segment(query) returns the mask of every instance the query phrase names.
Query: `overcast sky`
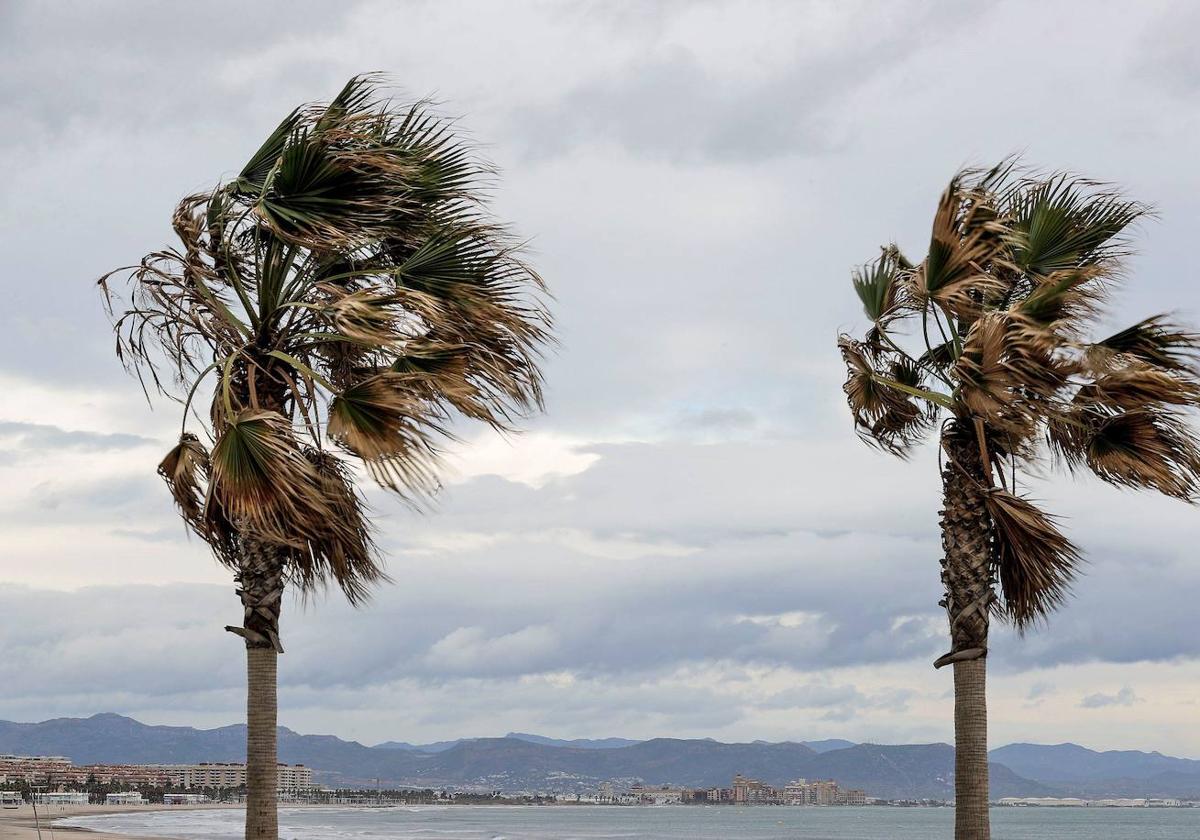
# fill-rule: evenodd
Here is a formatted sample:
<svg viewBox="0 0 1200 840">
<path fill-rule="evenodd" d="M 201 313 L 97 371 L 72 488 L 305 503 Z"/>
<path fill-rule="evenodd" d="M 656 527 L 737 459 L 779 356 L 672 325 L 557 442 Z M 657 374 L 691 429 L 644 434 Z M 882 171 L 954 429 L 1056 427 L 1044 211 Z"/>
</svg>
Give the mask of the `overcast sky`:
<svg viewBox="0 0 1200 840">
<path fill-rule="evenodd" d="M 493 207 L 522 234 L 554 292 L 560 348 L 547 364 L 548 410 L 513 441 L 477 434 L 454 456 L 452 479 L 435 510 L 423 517 L 372 493 L 394 582 L 358 613 L 333 596 L 285 608 L 279 720 L 294 729 L 379 743 L 530 731 L 549 735 L 927 741 L 951 738 L 951 674 L 929 666 L 949 645 L 938 603 L 937 460 L 932 448 L 901 464 L 860 444 L 843 405 L 836 333 L 863 326 L 848 272 L 894 238 L 911 256 L 923 253 L 937 194 L 957 167 L 1023 151 L 1028 163 L 1115 182 L 1159 211 L 1141 230 L 1114 322 L 1174 309 L 1200 324 L 1194 245 L 1199 232 L 1200 6 L 1186 2 L 786 3 L 13 2 L 0 3 L 0 497 L 0 718 L 25 721 L 114 710 L 153 723 L 220 725 L 243 719 L 242 643 L 220 628 L 241 616 L 229 577 L 183 529 L 154 470 L 176 431 L 172 404 L 149 406 L 113 357 L 111 332 L 93 284 L 99 274 L 167 244 L 175 201 L 236 171 L 294 104 L 332 96 L 352 73 L 386 70 L 406 97 L 434 95 L 503 170 Z M 989 660 L 993 746 L 1019 740 L 1200 755 L 1200 645 L 1195 606 L 1200 594 L 1200 510 L 1086 481 L 1053 480 L 1033 485 L 1091 560 L 1074 600 L 1045 628 L 1022 639 L 998 630 Z"/>
</svg>

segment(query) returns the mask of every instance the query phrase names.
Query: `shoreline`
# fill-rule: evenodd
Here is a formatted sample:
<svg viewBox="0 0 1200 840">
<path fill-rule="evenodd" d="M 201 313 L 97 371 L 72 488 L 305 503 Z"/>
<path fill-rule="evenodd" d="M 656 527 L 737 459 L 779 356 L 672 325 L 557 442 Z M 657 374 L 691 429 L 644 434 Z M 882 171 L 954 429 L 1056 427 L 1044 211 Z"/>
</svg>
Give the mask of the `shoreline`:
<svg viewBox="0 0 1200 840">
<path fill-rule="evenodd" d="M 174 840 L 174 838 L 125 835 L 117 833 L 101 832 L 89 828 L 73 827 L 64 827 L 58 824 L 60 820 L 82 816 L 95 816 L 108 814 L 139 813 L 163 811 L 188 811 L 241 808 L 243 806 L 223 803 L 213 803 L 182 806 L 154 805 L 57 805 L 39 806 L 38 813 L 43 840 L 70 838 L 74 840 L 103 837 L 112 840 Z M 25 804 L 19 808 L 0 810 L 0 840 L 38 840 L 38 833 L 32 806 Z"/>
</svg>

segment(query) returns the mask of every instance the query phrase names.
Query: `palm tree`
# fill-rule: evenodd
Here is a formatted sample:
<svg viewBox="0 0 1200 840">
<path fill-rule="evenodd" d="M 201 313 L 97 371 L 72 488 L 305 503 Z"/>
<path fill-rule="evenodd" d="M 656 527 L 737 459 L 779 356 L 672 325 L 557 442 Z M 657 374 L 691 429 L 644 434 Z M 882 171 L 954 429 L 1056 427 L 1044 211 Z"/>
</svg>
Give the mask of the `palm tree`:
<svg viewBox="0 0 1200 840">
<path fill-rule="evenodd" d="M 938 429 L 943 460 L 942 573 L 951 649 L 933 664 L 954 668 L 956 764 L 956 839 L 973 840 L 989 837 L 985 667 L 990 619 L 995 616 L 1023 631 L 1047 617 L 1063 600 L 1080 564 L 1080 553 L 1047 514 L 1017 490 L 1018 469 L 1038 468 L 1048 460 L 1072 470 L 1088 470 L 1108 482 L 1191 500 L 1200 488 L 1200 447 L 1184 413 L 1200 400 L 1196 360 L 1200 337 L 1156 315 L 1099 341 L 1087 341 L 1107 294 L 1119 280 L 1129 229 L 1148 209 L 1096 183 L 1066 174 L 1023 175 L 1010 161 L 991 170 L 959 172 L 942 195 L 935 214 L 929 251 L 923 261 L 913 264 L 893 245 L 854 275 L 853 283 L 872 325 L 860 341 L 842 334 L 838 344 L 849 371 L 844 388 L 860 436 L 887 451 L 904 457 L 928 432 Z"/>
<path fill-rule="evenodd" d="M 522 261 L 506 230 L 490 219 L 480 197 L 491 172 L 424 103 L 402 108 L 378 96 L 376 77 L 356 77 L 328 104 L 303 106 L 285 117 L 234 179 L 179 203 L 172 221 L 181 246 L 149 254 L 136 266 L 112 272 L 100 280 L 107 296 L 113 274 L 127 273 L 131 290 L 115 317 L 118 354 L 144 384 L 176 397 L 183 406 L 180 440 L 158 467 L 189 527 L 210 545 L 217 559 L 233 571 L 243 610 L 242 625 L 225 628 L 245 640 L 248 668 L 247 809 L 245 837 L 276 839 L 276 671 L 282 598 L 287 584 L 305 595 L 332 582 L 357 606 L 384 576 L 352 464 L 357 463 L 381 486 L 416 505 L 438 487 L 438 446 L 459 416 L 505 430 L 515 418 L 542 405 L 538 349 L 551 338 L 541 279 Z M 211 398 L 207 415 L 192 409 L 200 393 Z"/>
</svg>

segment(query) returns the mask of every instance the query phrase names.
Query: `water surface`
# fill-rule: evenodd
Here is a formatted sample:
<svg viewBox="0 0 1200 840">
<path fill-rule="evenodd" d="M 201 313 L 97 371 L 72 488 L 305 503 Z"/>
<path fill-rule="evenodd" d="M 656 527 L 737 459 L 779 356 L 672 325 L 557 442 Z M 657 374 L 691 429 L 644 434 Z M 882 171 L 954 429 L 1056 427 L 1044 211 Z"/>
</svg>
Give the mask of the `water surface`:
<svg viewBox="0 0 1200 840">
<path fill-rule="evenodd" d="M 953 811 L 948 808 L 895 808 L 874 806 L 862 808 L 691 806 L 637 807 L 568 806 L 483 806 L 465 805 L 370 808 L 313 807 L 280 809 L 280 837 L 286 840 L 315 840 L 371 838 L 375 840 L 936 840 L 952 838 Z M 1197 840 L 1200 836 L 1200 809 L 998 808 L 992 810 L 993 840 Z M 237 809 L 132 813 L 72 818 L 58 823 L 126 834 L 198 840 L 242 840 L 244 812 Z"/>
</svg>

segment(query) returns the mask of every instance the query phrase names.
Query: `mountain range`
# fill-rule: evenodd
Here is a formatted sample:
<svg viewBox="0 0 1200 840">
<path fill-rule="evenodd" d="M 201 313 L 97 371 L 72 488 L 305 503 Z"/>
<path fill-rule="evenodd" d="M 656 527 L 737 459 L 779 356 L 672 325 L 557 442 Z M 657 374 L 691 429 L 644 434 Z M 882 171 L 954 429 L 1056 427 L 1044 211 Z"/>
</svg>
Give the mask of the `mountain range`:
<svg viewBox="0 0 1200 840">
<path fill-rule="evenodd" d="M 279 760 L 313 767 L 318 781 L 333 786 L 406 786 L 469 789 L 588 791 L 607 779 L 698 787 L 727 786 L 735 772 L 779 785 L 795 778 L 835 778 L 844 786 L 861 788 L 874 798 L 945 799 L 952 797 L 954 750 L 947 744 L 885 745 L 841 741 L 724 743 L 709 739 L 659 738 L 643 741 L 618 738 L 562 740 L 524 733 L 414 745 L 399 741 L 369 746 L 327 735 L 302 735 L 283 727 L 279 729 Z M 991 793 L 993 797 L 1075 795 L 1104 796 L 1163 796 L 1200 799 L 1200 761 L 1132 751 L 1097 752 L 1072 744 L 1051 745 L 1013 744 L 991 751 Z M 244 760 L 245 727 L 237 725 L 205 730 L 175 726 L 150 726 L 116 714 L 100 714 L 87 718 L 61 718 L 35 723 L 0 722 L 0 753 L 31 755 L 64 755 L 79 763 L 181 763 Z"/>
</svg>

